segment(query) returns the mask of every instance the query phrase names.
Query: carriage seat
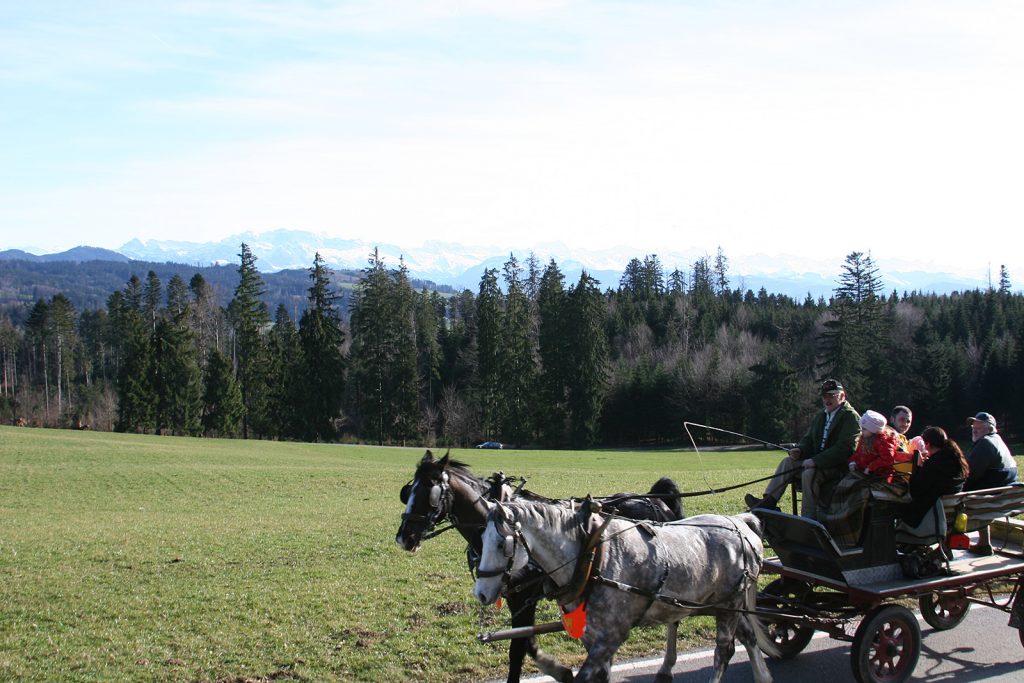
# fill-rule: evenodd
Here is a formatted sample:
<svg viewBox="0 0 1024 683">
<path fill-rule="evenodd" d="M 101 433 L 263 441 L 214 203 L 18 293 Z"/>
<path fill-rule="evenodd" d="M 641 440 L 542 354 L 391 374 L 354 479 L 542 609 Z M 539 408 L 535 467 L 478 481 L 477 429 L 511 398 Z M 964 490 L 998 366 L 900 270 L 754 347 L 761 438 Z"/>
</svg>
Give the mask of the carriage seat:
<svg viewBox="0 0 1024 683">
<path fill-rule="evenodd" d="M 948 532 L 947 518 L 944 512 L 944 501 L 939 498 L 929 512 L 925 514 L 921 521 L 916 527 L 912 527 L 897 518 L 895 526 L 895 541 L 901 545 L 930 545 L 943 542 Z"/>
<path fill-rule="evenodd" d="M 989 525 L 996 520 L 1024 514 L 1024 483 L 1019 482 L 1008 486 L 951 494 L 941 498 L 947 523 L 952 526 L 955 516 L 962 508 L 967 516 L 967 531 L 975 531 Z"/>
<path fill-rule="evenodd" d="M 826 527 L 818 521 L 769 509 L 759 508 L 752 511 L 762 522 L 765 539 L 784 566 L 831 578 L 852 585 L 859 585 L 898 577 L 900 573 L 892 531 L 893 517 L 886 508 L 876 506 L 866 516 L 864 543 L 854 547 L 841 547 L 834 540 Z"/>
</svg>

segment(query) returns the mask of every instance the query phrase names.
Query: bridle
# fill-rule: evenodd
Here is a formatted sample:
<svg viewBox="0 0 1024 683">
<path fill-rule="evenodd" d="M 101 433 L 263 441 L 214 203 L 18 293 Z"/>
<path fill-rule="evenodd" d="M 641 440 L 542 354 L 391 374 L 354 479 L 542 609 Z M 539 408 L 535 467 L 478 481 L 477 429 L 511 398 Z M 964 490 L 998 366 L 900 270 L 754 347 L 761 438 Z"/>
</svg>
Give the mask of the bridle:
<svg viewBox="0 0 1024 683">
<path fill-rule="evenodd" d="M 424 515 L 410 512 L 402 513 L 401 518 L 405 521 L 423 522 L 425 526 L 423 540 L 429 539 L 441 532 L 432 533 L 435 526 L 442 520 L 450 516 L 452 504 L 452 495 L 449 483 L 449 473 L 442 470 L 440 481 L 432 486 L 428 496 L 428 514 Z M 407 504 L 416 480 L 412 480 L 401 489 L 400 499 Z"/>
<path fill-rule="evenodd" d="M 476 578 L 492 578 L 498 576 L 502 576 L 502 586 L 506 586 L 511 577 L 515 558 L 517 545 L 521 542 L 526 550 L 528 558 L 532 559 L 532 555 L 525 537 L 522 533 L 522 525 L 515 519 L 508 534 L 503 534 L 503 553 L 507 561 L 505 567 L 487 570 L 479 566 L 476 570 Z M 497 515 L 500 510 L 502 517 L 502 523 L 508 526 L 509 520 L 505 517 L 509 514 L 500 502 L 496 504 L 495 519 L 495 531 L 501 532 L 497 525 Z"/>
<path fill-rule="evenodd" d="M 604 514 L 601 523 L 588 524 L 594 514 L 587 514 L 579 525 L 579 530 L 582 550 L 574 560 L 575 566 L 572 576 L 567 584 L 559 586 L 552 575 L 568 563 L 549 571 L 543 567 L 534 555 L 523 532 L 521 523 L 499 502 L 493 512 L 496 531 L 501 534 L 502 530 L 498 526 L 498 514 L 502 516 L 501 523 L 509 528 L 507 534 L 502 534 L 502 549 L 507 561 L 504 568 L 486 569 L 478 567 L 476 571 L 477 578 L 502 577 L 502 586 L 507 587 L 512 575 L 517 546 L 521 543 L 527 555 L 527 561 L 540 570 L 549 585 L 555 588 L 545 591 L 548 597 L 563 605 L 573 603 L 581 598 L 587 590 L 595 567 L 601 564 L 602 537 L 613 516 Z M 601 507 L 599 502 L 588 500 L 589 512 L 600 515 Z"/>
</svg>

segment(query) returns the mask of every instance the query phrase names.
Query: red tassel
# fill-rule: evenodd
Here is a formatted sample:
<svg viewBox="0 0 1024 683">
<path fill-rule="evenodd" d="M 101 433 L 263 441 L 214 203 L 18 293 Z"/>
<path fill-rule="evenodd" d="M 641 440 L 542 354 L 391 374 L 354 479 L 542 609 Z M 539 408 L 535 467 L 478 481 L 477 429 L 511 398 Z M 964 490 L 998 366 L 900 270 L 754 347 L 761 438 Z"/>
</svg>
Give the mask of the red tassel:
<svg viewBox="0 0 1024 683">
<path fill-rule="evenodd" d="M 585 602 L 581 602 L 575 609 L 569 612 L 565 612 L 563 607 L 562 621 L 566 632 L 570 637 L 576 639 L 581 638 L 586 628 L 586 615 Z"/>
</svg>

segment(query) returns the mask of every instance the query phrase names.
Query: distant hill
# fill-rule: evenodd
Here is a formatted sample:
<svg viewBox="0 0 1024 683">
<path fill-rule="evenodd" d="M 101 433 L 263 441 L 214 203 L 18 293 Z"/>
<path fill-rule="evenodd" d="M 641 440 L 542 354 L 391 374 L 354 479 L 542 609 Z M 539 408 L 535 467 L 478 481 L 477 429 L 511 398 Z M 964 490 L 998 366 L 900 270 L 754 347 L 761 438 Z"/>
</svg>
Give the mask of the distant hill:
<svg viewBox="0 0 1024 683">
<path fill-rule="evenodd" d="M 74 262 L 78 263 L 90 261 L 105 261 L 127 263 L 131 259 L 118 252 L 101 248 L 86 246 L 78 246 L 63 252 L 52 254 L 36 255 L 17 249 L 0 251 L 0 261 L 21 260 L 33 262 Z"/>
<path fill-rule="evenodd" d="M 172 263 L 158 263 L 129 260 L 123 257 L 119 260 L 55 260 L 37 256 L 33 259 L 17 259 L 10 256 L 15 250 L 0 253 L 0 315 L 6 315 L 19 324 L 38 300 L 47 299 L 62 292 L 78 310 L 105 308 L 110 295 L 123 288 L 133 273 L 145 282 L 149 271 L 155 271 L 164 287 L 176 273 L 187 283 L 198 273 L 211 285 L 221 306 L 227 306 L 238 283 L 237 265 L 194 266 Z M 284 304 L 296 322 L 305 308 L 310 281 L 308 269 L 290 269 L 261 274 L 267 290 L 265 299 L 272 317 L 279 304 Z M 361 275 L 359 270 L 336 270 L 332 281 L 341 294 L 339 306 L 347 317 L 348 292 Z M 414 288 L 452 292 L 451 288 L 420 280 L 412 280 Z"/>
</svg>

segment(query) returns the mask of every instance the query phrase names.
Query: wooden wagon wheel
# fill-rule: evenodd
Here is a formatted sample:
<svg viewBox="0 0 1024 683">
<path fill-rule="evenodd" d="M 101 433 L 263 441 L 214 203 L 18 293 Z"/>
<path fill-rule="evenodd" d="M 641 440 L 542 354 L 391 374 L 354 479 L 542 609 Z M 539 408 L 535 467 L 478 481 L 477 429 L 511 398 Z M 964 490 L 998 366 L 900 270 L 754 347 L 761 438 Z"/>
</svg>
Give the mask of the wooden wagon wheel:
<svg viewBox="0 0 1024 683">
<path fill-rule="evenodd" d="M 916 666 L 921 650 L 921 633 L 916 619 L 910 611 L 899 605 L 881 605 L 868 613 L 857 629 L 852 646 L 851 663 L 855 679 L 860 683 L 902 683 L 910 678 Z"/>
<path fill-rule="evenodd" d="M 929 625 L 938 630 L 946 630 L 951 629 L 958 625 L 966 618 L 971 605 L 966 596 L 957 593 L 947 592 L 949 593 L 928 594 L 921 596 L 918 600 L 920 610 L 924 619 Z"/>
<path fill-rule="evenodd" d="M 765 652 L 770 656 L 777 656 L 781 659 L 790 659 L 803 651 L 812 639 L 815 629 L 808 626 L 797 625 L 787 620 L 774 620 L 759 613 L 758 617 L 778 651 L 777 653 Z M 810 586 L 804 582 L 787 578 L 780 578 L 771 582 L 758 595 L 757 606 L 772 609 L 790 609 L 795 602 L 802 602 L 811 591 Z"/>
</svg>

